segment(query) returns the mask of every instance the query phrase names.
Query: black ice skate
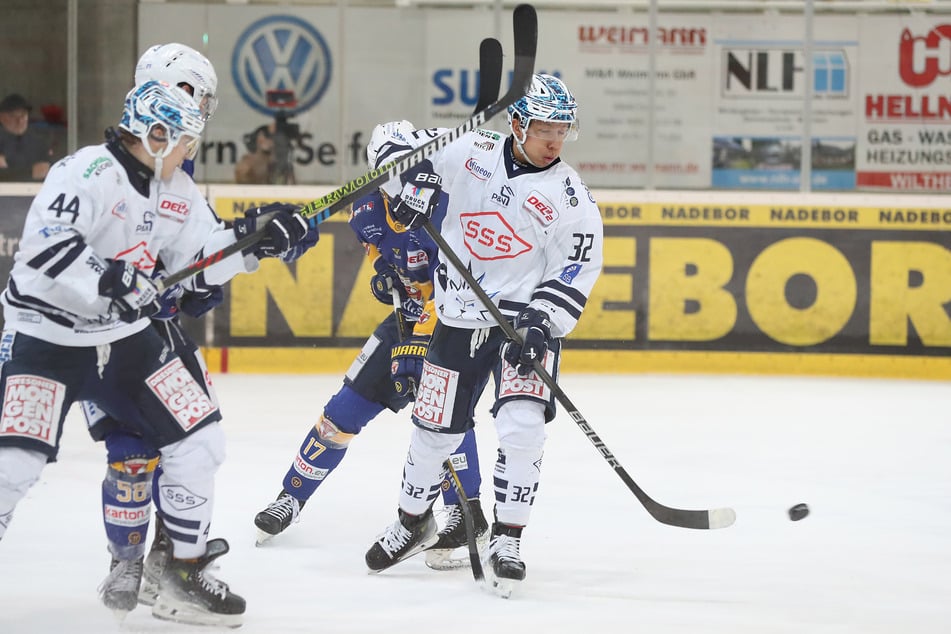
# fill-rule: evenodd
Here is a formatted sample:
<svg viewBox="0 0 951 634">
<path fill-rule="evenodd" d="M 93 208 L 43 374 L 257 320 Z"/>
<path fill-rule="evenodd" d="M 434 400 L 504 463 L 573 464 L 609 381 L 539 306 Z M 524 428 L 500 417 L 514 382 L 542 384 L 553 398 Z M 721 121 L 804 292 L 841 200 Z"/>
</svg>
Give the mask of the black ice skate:
<svg viewBox="0 0 951 634">
<path fill-rule="evenodd" d="M 158 596 L 152 611 L 154 617 L 186 624 L 237 627 L 242 625 L 246 604 L 245 599 L 230 591 L 228 585 L 216 579 L 206 570 L 215 559 L 228 552 L 229 548 L 225 539 L 214 539 L 208 541 L 205 555 L 194 560 L 169 558 L 161 578 Z"/>
<path fill-rule="evenodd" d="M 483 565 L 486 571 L 486 580 L 489 587 L 499 596 L 503 598 L 509 598 L 515 586 L 525 578 L 526 572 L 526 567 L 519 554 L 520 539 L 523 527 L 507 526 L 496 521 L 493 525 L 489 547 L 483 560 Z"/>
<path fill-rule="evenodd" d="M 380 538 L 371 547 L 367 552 L 365 557 L 366 563 L 371 572 L 379 572 L 388 568 L 399 562 L 425 550 L 437 541 L 436 526 L 431 509 L 418 516 L 409 515 L 400 509 L 398 513 L 399 519 L 393 525 L 389 526 Z"/>
<path fill-rule="evenodd" d="M 115 612 L 117 617 L 121 620 L 137 606 L 139 589 L 143 573 L 143 556 L 129 560 L 119 560 L 113 556 L 110 565 L 110 572 L 99 587 L 100 596 L 104 605 Z"/>
<path fill-rule="evenodd" d="M 155 517 L 155 532 L 152 544 L 144 562 L 142 582 L 138 595 L 138 602 L 147 606 L 153 606 L 158 595 L 160 579 L 172 549 L 172 544 L 164 528 L 164 523 L 160 516 Z"/>
<path fill-rule="evenodd" d="M 469 567 L 470 563 L 468 555 L 460 557 L 452 557 L 454 551 L 459 548 L 468 546 L 461 502 L 456 504 L 446 506 L 447 516 L 445 524 L 438 534 L 438 541 L 426 551 L 426 565 L 435 570 L 451 570 Z M 473 521 L 478 551 L 484 551 L 488 543 L 488 524 L 483 512 L 479 498 L 469 499 L 469 510 Z"/>
<path fill-rule="evenodd" d="M 254 522 L 258 529 L 256 544 L 261 545 L 286 529 L 294 522 L 298 521 L 300 511 L 305 504 L 285 491 L 282 491 L 276 499 L 255 516 Z"/>
</svg>

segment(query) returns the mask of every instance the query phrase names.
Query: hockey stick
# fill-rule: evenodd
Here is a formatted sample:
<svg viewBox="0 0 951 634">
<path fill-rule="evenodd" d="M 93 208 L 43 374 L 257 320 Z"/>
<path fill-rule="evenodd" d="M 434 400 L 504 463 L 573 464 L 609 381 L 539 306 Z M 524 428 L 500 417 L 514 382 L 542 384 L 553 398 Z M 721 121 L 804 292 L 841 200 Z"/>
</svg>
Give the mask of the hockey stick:
<svg viewBox="0 0 951 634">
<path fill-rule="evenodd" d="M 735 511 L 731 508 L 721 508 L 706 510 L 690 510 L 668 507 L 654 500 L 634 481 L 591 426 L 547 371 L 540 360 L 534 360 L 533 365 L 534 371 L 564 407 L 572 419 L 654 519 L 662 523 L 678 527 L 696 529 L 716 529 L 728 527 L 735 522 Z M 503 331 L 507 338 L 521 346 L 524 340 L 492 301 L 473 275 L 461 261 L 429 219 L 425 218 L 422 226 L 437 245 L 441 256 L 446 258 L 469 285 Z"/>
<path fill-rule="evenodd" d="M 498 99 L 502 73 L 502 58 L 503 54 L 501 43 L 493 38 L 485 38 L 480 44 L 479 81 L 479 90 L 477 103 L 474 109 L 474 115 L 487 108 Z"/>
<path fill-rule="evenodd" d="M 480 582 L 484 580 L 484 572 L 482 566 L 475 534 L 474 520 L 472 516 L 468 498 L 457 473 L 453 467 L 450 460 L 445 460 L 444 465 L 452 480 L 453 485 L 457 492 L 462 508 L 463 519 L 467 538 L 467 546 L 472 574 L 475 581 Z"/>
<path fill-rule="evenodd" d="M 526 94 L 533 78 L 537 37 L 537 16 L 534 8 L 528 4 L 520 4 L 513 10 L 513 28 L 515 55 L 512 84 L 507 92 L 498 100 L 479 111 L 458 127 L 445 133 L 409 152 L 398 159 L 370 171 L 322 197 L 305 205 L 300 212 L 305 218 L 314 219 L 315 224 L 320 224 L 371 190 L 398 176 L 469 132 L 479 127 Z M 156 286 L 160 292 L 223 260 L 252 246 L 264 237 L 264 228 L 260 229 L 160 280 L 156 280 Z"/>
</svg>

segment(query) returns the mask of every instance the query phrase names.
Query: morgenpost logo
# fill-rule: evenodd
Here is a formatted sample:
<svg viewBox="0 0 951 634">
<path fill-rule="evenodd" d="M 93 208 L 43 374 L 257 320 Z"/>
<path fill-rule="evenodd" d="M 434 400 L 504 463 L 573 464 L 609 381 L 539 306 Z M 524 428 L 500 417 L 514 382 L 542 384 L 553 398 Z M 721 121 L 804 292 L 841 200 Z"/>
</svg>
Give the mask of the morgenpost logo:
<svg viewBox="0 0 951 634">
<path fill-rule="evenodd" d="M 287 110 L 289 114 L 308 110 L 320 100 L 329 84 L 332 70 L 331 53 L 323 37 L 311 24 L 295 16 L 278 15 L 265 17 L 251 24 L 237 39 L 232 58 L 232 76 L 239 93 L 249 106 L 268 117 L 274 114 L 274 109 L 268 106 L 267 92 L 272 90 L 293 91 L 297 105 Z"/>
</svg>

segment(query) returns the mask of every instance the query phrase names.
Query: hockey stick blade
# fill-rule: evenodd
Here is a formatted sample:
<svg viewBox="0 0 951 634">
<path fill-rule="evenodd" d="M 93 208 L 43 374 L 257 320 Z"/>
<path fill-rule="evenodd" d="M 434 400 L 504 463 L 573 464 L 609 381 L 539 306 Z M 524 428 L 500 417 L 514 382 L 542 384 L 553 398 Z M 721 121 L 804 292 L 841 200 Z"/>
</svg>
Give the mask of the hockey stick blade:
<svg viewBox="0 0 951 634">
<path fill-rule="evenodd" d="M 716 529 L 728 527 L 735 522 L 735 512 L 730 507 L 708 510 L 690 510 L 667 507 L 652 499 L 631 477 L 538 359 L 532 365 L 535 372 L 566 410 L 569 415 L 652 517 L 659 522 L 677 527 L 695 529 Z M 449 262 L 464 279 L 510 341 L 522 346 L 522 338 L 489 297 L 470 271 L 430 221 L 426 219 L 422 225 L 439 248 L 440 256 Z"/>
<path fill-rule="evenodd" d="M 411 168 L 469 132 L 479 127 L 525 95 L 530 86 L 534 70 L 537 41 L 537 18 L 534 8 L 526 3 L 516 7 L 513 13 L 513 26 L 515 55 L 512 84 L 507 92 L 498 100 L 476 113 L 462 124 L 404 155 L 399 159 L 372 170 L 322 197 L 305 205 L 300 211 L 303 216 L 319 224 L 364 195 L 373 188 L 380 186 Z M 154 280 L 160 292 L 188 278 L 213 265 L 254 245 L 264 237 L 265 229 L 261 228 L 230 245 L 195 262 L 161 280 Z"/>
<path fill-rule="evenodd" d="M 468 497 L 465 492 L 457 473 L 451 464 L 450 460 L 446 460 L 443 465 L 450 475 L 453 485 L 456 490 L 461 506 L 467 541 L 467 546 L 472 574 L 475 581 L 480 582 L 484 580 L 484 572 L 482 566 L 475 533 L 474 519 L 472 516 Z"/>
<path fill-rule="evenodd" d="M 477 113 L 485 109 L 498 99 L 502 73 L 502 60 L 503 54 L 501 43 L 493 38 L 485 38 L 480 45 L 479 80 L 479 89 L 478 100 L 473 112 Z"/>
</svg>

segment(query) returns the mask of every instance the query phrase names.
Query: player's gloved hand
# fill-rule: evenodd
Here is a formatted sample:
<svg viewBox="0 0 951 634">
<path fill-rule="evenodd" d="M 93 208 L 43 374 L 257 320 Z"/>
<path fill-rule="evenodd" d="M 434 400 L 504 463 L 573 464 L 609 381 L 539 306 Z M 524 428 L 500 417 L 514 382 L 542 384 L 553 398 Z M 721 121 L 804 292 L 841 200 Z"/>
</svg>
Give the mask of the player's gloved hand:
<svg viewBox="0 0 951 634">
<path fill-rule="evenodd" d="M 406 292 L 403 283 L 395 269 L 379 255 L 372 263 L 376 272 L 370 279 L 370 285 L 371 291 L 376 299 L 382 303 L 392 305 L 393 302 L 392 291 L 395 288 L 400 295 L 400 302 L 402 305 Z"/>
<path fill-rule="evenodd" d="M 245 251 L 259 258 L 274 257 L 281 257 L 292 248 L 302 243 L 309 234 L 319 240 L 316 224 L 312 227 L 309 221 L 299 214 L 300 206 L 284 203 L 273 203 L 246 211 L 244 218 L 234 219 L 233 230 L 239 240 L 263 227 L 265 233 L 264 237 Z"/>
<path fill-rule="evenodd" d="M 144 317 L 149 317 L 161 311 L 161 305 L 158 299 L 158 290 L 146 274 L 141 272 L 130 263 L 122 260 L 107 260 L 107 266 L 98 283 L 98 291 L 101 296 L 111 299 L 109 310 L 125 322 L 132 323 Z"/>
<path fill-rule="evenodd" d="M 394 220 L 403 225 L 409 230 L 417 229 L 421 226 L 426 218 L 430 218 L 440 199 L 442 179 L 434 170 L 432 162 L 427 159 L 414 166 L 402 174 L 400 179 L 403 184 L 403 188 L 400 195 L 395 199 L 391 212 Z"/>
<path fill-rule="evenodd" d="M 223 289 L 219 286 L 215 286 L 200 292 L 185 292 L 181 298 L 179 304 L 180 310 L 187 315 L 194 318 L 200 318 L 208 312 L 222 303 L 224 299 Z"/>
<path fill-rule="evenodd" d="M 311 248 L 317 244 L 319 240 L 319 230 L 315 219 L 308 219 L 308 231 L 299 242 L 280 255 L 280 259 L 287 264 L 295 261 Z"/>
<path fill-rule="evenodd" d="M 501 351 L 502 357 L 509 363 L 514 366 L 520 376 L 526 376 L 533 371 L 533 362 L 537 360 L 542 362 L 552 340 L 551 331 L 551 323 L 549 315 L 544 311 L 529 307 L 525 307 L 516 317 L 514 326 L 523 341 L 521 347 L 515 341 L 509 341 L 504 344 Z"/>
<path fill-rule="evenodd" d="M 391 377 L 396 393 L 401 396 L 408 396 L 414 393 L 422 372 L 424 360 L 428 351 L 430 339 L 430 335 L 413 335 L 408 338 L 394 345 L 391 349 Z"/>
</svg>

